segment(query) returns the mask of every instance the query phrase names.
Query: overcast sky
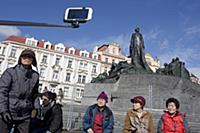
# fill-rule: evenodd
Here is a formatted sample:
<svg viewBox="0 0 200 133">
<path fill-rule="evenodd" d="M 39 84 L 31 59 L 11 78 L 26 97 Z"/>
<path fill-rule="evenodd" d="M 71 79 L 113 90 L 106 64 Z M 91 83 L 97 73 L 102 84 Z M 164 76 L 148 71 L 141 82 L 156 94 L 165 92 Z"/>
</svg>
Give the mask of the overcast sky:
<svg viewBox="0 0 200 133">
<path fill-rule="evenodd" d="M 179 57 L 181 61 L 185 62 L 189 71 L 200 77 L 200 14 L 199 16 L 200 8 L 200 0 L 99 0 L 97 1 L 91 0 L 34 0 L 1 0 L 0 5 L 0 20 L 15 20 L 39 22 L 58 24 L 64 24 L 63 22 L 64 12 L 66 8 L 84 6 L 93 8 L 93 19 L 87 23 L 82 25 L 79 29 L 55 28 L 17 27 L 10 27 L 0 26 L 0 39 L 2 40 L 11 35 L 16 35 L 28 37 L 33 37 L 39 40 L 45 40 L 55 44 L 58 43 L 64 43 L 67 47 L 71 46 L 90 51 L 97 45 L 99 46 L 105 43 L 116 42 L 121 46 L 123 54 L 128 55 L 128 51 L 129 47 L 131 34 L 136 26 L 139 26 L 144 37 L 145 45 L 145 51 L 149 53 L 154 57 L 158 57 L 160 59 L 162 66 L 165 62 L 169 63 L 172 59 L 172 58 Z"/>
</svg>

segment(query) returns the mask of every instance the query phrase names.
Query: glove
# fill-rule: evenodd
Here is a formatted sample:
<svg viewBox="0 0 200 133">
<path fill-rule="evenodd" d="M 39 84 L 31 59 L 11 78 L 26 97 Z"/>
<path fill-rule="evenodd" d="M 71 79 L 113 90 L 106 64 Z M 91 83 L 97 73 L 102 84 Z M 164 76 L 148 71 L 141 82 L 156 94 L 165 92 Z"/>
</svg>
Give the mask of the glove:
<svg viewBox="0 0 200 133">
<path fill-rule="evenodd" d="M 13 120 L 10 114 L 11 113 L 5 112 L 4 111 L 1 115 L 4 122 L 8 124 L 11 124 Z"/>
</svg>

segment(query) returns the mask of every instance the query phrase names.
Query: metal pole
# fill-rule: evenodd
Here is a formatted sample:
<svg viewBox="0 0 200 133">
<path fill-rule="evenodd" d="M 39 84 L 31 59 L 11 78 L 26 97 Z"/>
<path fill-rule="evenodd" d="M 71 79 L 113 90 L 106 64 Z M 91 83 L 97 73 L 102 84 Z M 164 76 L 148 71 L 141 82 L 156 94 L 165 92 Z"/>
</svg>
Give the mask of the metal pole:
<svg viewBox="0 0 200 133">
<path fill-rule="evenodd" d="M 152 109 L 152 85 L 149 85 L 149 99 L 150 109 Z"/>
<path fill-rule="evenodd" d="M 72 95 L 72 96 L 70 100 L 69 107 L 69 111 L 67 117 L 68 115 L 67 122 L 67 130 L 71 130 L 72 128 L 73 114 L 73 104 L 75 96 L 74 95 L 76 87 L 76 77 L 75 79 L 76 75 L 76 68 L 73 76 L 73 83 L 72 88 L 73 86 Z"/>
</svg>

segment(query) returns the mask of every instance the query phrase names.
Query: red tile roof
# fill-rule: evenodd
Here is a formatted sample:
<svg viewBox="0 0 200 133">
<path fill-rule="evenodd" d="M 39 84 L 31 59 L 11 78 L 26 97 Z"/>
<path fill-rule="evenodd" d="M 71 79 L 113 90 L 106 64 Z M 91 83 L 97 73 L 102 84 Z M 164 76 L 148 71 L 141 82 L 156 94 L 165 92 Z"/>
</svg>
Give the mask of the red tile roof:
<svg viewBox="0 0 200 133">
<path fill-rule="evenodd" d="M 26 38 L 22 37 L 18 37 L 13 35 L 11 36 L 10 36 L 4 41 L 11 41 L 25 44 Z"/>
<path fill-rule="evenodd" d="M 38 41 L 37 47 L 44 48 L 44 42 L 42 41 Z"/>
<path fill-rule="evenodd" d="M 97 51 L 105 51 L 108 47 L 109 45 L 103 44 L 105 45 L 103 45 L 97 49 L 99 50 Z"/>
<path fill-rule="evenodd" d="M 6 40 L 5 38 L 5 41 L 11 41 L 20 43 L 25 44 L 26 40 L 26 38 L 25 37 L 21 37 L 12 35 L 13 36 L 9 36 Z M 37 46 L 37 47 L 42 48 L 44 48 L 44 43 L 46 42 L 42 41 L 38 41 Z M 82 50 L 78 49 L 75 49 L 75 55 L 80 56 L 80 51 Z M 98 49 L 102 50 L 106 49 L 108 45 L 103 45 L 99 48 L 97 49 L 100 50 Z M 69 48 L 67 47 L 65 47 L 65 52 L 68 53 L 69 53 Z M 51 50 L 55 50 L 55 45 L 51 45 Z M 90 58 L 92 58 L 92 54 L 94 53 L 90 52 L 89 57 Z M 101 57 L 99 54 L 98 59 L 100 61 L 101 61 Z"/>
<path fill-rule="evenodd" d="M 80 56 L 80 50 L 78 49 L 75 50 L 75 55 Z"/>
</svg>

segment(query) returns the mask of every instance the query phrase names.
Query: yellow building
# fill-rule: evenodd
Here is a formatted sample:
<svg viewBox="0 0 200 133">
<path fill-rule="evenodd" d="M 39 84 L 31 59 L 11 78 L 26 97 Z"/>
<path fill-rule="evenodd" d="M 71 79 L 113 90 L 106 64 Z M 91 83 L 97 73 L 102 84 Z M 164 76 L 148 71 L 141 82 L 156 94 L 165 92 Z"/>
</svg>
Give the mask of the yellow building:
<svg viewBox="0 0 200 133">
<path fill-rule="evenodd" d="M 106 72 L 108 72 L 110 69 L 113 62 L 116 63 L 120 63 L 118 62 L 127 60 L 127 57 L 125 56 L 121 53 L 121 49 L 119 45 L 116 43 L 111 43 L 107 44 L 103 44 L 103 45 L 99 47 L 95 47 L 94 52 L 97 52 L 101 57 L 102 64 L 101 65 L 101 73 Z"/>
</svg>

